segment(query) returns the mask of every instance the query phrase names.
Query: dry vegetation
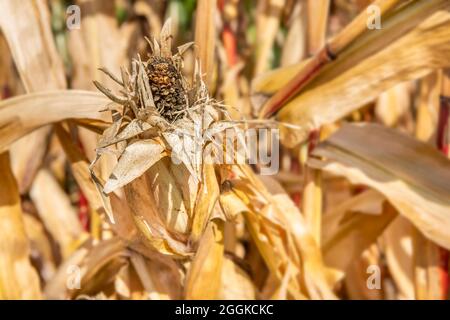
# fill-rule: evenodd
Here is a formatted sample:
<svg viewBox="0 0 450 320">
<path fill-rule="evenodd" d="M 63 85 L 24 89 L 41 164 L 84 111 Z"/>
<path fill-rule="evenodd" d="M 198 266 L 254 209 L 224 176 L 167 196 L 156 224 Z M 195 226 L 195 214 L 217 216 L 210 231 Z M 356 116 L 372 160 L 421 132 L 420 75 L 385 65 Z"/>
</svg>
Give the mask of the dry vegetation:
<svg viewBox="0 0 450 320">
<path fill-rule="evenodd" d="M 59 0 L 0 1 L 0 299 L 448 299 L 450 235 L 450 126 L 450 0 L 376 0 L 381 16 L 382 30 L 367 28 L 369 0 L 79 0 L 74 2 Z M 215 142 L 212 136 L 229 128 L 237 132 L 250 128 L 278 128 L 280 132 L 280 170 L 274 175 L 259 175 L 260 165 L 211 163 L 204 149 Z M 81 8 L 80 29 L 68 30 L 66 8 L 73 3 Z"/>
</svg>

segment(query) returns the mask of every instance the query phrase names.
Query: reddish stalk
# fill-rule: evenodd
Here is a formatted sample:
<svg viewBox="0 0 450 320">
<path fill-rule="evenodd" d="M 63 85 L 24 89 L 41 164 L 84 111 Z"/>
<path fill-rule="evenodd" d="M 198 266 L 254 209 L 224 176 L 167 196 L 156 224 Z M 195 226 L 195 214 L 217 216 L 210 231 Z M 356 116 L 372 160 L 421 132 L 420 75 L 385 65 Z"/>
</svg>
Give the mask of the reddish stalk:
<svg viewBox="0 0 450 320">
<path fill-rule="evenodd" d="M 440 106 L 438 122 L 437 133 L 437 146 L 441 152 L 443 152 L 448 158 L 450 155 L 449 145 L 450 141 L 448 140 L 450 133 L 449 123 L 450 113 L 450 71 L 448 70 L 444 72 L 444 76 L 440 100 Z M 440 252 L 440 271 L 442 290 L 442 296 L 444 300 L 448 298 L 449 282 L 449 257 L 450 259 L 449 251 L 441 247 Z"/>
<path fill-rule="evenodd" d="M 314 78 L 325 65 L 335 59 L 335 57 L 329 50 L 327 45 L 321 49 L 289 83 L 281 90 L 280 90 L 273 95 L 262 109 L 260 117 L 263 118 L 268 118 L 275 114 L 280 108 L 290 100 Z"/>
<path fill-rule="evenodd" d="M 78 193 L 79 200 L 78 203 L 78 217 L 84 230 L 89 232 L 90 224 L 89 213 L 88 202 L 85 196 L 81 190 L 79 190 Z"/>
<path fill-rule="evenodd" d="M 220 12 L 223 12 L 225 4 L 225 1 L 227 0 L 217 0 L 217 7 L 219 8 Z"/>
<path fill-rule="evenodd" d="M 224 46 L 226 52 L 227 60 L 229 67 L 234 66 L 237 62 L 237 41 L 234 33 L 230 25 L 229 21 L 227 21 L 224 15 L 225 5 L 226 0 L 218 0 L 217 5 L 220 12 L 224 18 L 224 25 L 221 36 L 222 38 L 222 42 Z"/>
<path fill-rule="evenodd" d="M 439 113 L 437 133 L 437 146 L 446 156 L 450 156 L 449 149 L 449 141 L 447 141 L 448 137 L 449 126 L 450 106 L 450 97 L 445 96 L 441 96 L 440 110 Z"/>
</svg>

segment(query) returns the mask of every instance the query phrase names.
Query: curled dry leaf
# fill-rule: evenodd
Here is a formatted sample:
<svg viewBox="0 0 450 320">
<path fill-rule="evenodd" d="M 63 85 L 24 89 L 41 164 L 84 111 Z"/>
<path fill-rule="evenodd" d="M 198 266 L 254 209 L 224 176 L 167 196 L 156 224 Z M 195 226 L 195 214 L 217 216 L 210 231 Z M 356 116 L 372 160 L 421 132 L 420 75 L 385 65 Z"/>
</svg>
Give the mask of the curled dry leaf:
<svg viewBox="0 0 450 320">
<path fill-rule="evenodd" d="M 216 28 L 215 29 L 216 9 L 216 2 L 207 0 L 200 0 L 197 6 L 196 17 L 195 42 L 198 48 L 198 55 L 201 62 L 202 69 L 204 72 L 204 80 L 206 84 L 212 87 L 212 82 L 211 80 L 214 72 L 215 56 Z"/>
<path fill-rule="evenodd" d="M 230 258 L 224 257 L 223 261 L 222 270 L 221 288 L 217 299 L 228 300 L 252 300 L 256 299 L 256 289 L 248 273 L 235 263 Z"/>
<path fill-rule="evenodd" d="M 450 248 L 450 238 L 447 231 L 450 226 L 450 218 L 448 214 L 450 207 L 450 186 L 448 182 L 450 178 L 450 162 L 447 158 L 427 144 L 417 141 L 404 135 L 378 125 L 366 124 L 362 125 L 346 125 L 314 150 L 313 155 L 324 159 L 311 158 L 307 164 L 334 174 L 346 177 L 353 183 L 365 184 L 375 189 L 385 196 L 400 213 L 409 220 L 427 237 L 446 248 Z"/>
<path fill-rule="evenodd" d="M 69 298 L 69 292 L 70 288 L 74 288 L 78 287 L 79 280 L 82 280 L 78 277 L 73 277 L 75 272 L 79 271 L 79 267 L 84 259 L 88 255 L 90 247 L 88 246 L 82 246 L 75 251 L 66 259 L 59 265 L 54 276 L 53 276 L 51 280 L 46 283 L 44 290 L 44 294 L 47 299 L 60 300 Z"/>
<path fill-rule="evenodd" d="M 98 112 L 102 107 L 108 103 L 108 100 L 100 94 L 86 91 L 64 90 L 28 94 L 21 96 L 0 101 L 0 150 L 5 150 L 11 143 L 24 136 L 32 131 L 45 125 L 68 119 L 88 119 L 105 120 L 105 116 Z M 22 110 L 18 114 L 17 110 Z"/>
<path fill-rule="evenodd" d="M 299 210 L 288 196 L 282 192 L 280 187 L 275 188 L 279 194 L 272 195 L 260 180 L 256 178 L 249 168 L 241 166 L 233 171 L 233 179 L 229 179 L 229 173 L 221 177 L 226 180 L 221 195 L 221 202 L 234 202 L 234 204 L 221 205 L 225 211 L 225 215 L 233 217 L 240 213 L 244 214 L 246 225 L 253 240 L 256 244 L 260 253 L 272 274 L 281 283 L 286 280 L 288 296 L 297 299 L 307 297 L 314 299 L 332 299 L 336 298 L 331 289 L 335 282 L 335 275 L 323 265 L 321 254 L 318 246 L 314 239 L 307 229 L 303 218 Z M 275 181 L 270 180 L 271 187 L 278 185 Z M 229 210 L 244 210 L 241 212 L 234 212 Z"/>
<path fill-rule="evenodd" d="M 63 261 L 58 268 L 55 276 L 47 284 L 45 288 L 46 297 L 50 299 L 57 299 L 80 298 L 94 294 L 99 291 L 98 287 L 112 282 L 115 276 L 126 263 L 127 252 L 122 241 L 116 237 L 108 240 L 104 240 L 96 244 L 89 242 L 86 243 Z"/>
</svg>

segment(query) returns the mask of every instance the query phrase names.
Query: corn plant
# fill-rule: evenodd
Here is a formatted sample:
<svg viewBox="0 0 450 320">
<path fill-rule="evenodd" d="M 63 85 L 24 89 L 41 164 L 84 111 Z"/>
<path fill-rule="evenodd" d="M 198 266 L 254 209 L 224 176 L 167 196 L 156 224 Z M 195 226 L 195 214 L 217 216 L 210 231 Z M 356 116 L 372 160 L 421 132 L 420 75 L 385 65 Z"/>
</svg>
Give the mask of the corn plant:
<svg viewBox="0 0 450 320">
<path fill-rule="evenodd" d="M 94 1 L 32 0 L 26 2 L 0 0 L 0 299 L 448 299 L 450 235 L 450 163 L 449 158 L 450 75 L 450 0 L 300 0 Z M 257 156 L 257 161 L 222 158 L 241 144 L 249 131 L 258 133 L 254 145 L 244 145 L 244 155 Z M 276 172 L 265 173 L 261 149 L 278 164 Z M 272 138 L 258 132 L 278 132 Z"/>
</svg>

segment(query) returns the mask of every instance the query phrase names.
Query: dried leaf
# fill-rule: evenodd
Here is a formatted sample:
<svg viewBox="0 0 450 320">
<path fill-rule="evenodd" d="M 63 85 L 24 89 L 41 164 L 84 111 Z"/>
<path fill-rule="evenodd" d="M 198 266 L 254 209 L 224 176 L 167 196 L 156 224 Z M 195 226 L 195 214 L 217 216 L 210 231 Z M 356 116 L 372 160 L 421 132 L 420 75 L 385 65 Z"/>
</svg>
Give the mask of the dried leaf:
<svg viewBox="0 0 450 320">
<path fill-rule="evenodd" d="M 258 75 L 270 69 L 269 66 L 269 59 L 275 40 L 277 34 L 279 30 L 282 10 L 285 4 L 286 0 L 269 0 L 265 1 L 260 1 L 257 16 L 256 26 L 258 31 L 257 34 L 256 62 L 254 74 Z"/>
<path fill-rule="evenodd" d="M 223 232 L 224 224 L 222 220 L 215 219 L 210 222 L 199 243 L 200 244 L 187 275 L 185 287 L 185 299 L 207 299 L 209 300 L 217 298 L 220 290 L 224 249 L 224 243 Z"/>
<path fill-rule="evenodd" d="M 198 54 L 201 64 L 201 69 L 204 73 L 204 80 L 207 85 L 211 85 L 214 68 L 215 58 L 216 34 L 215 20 L 216 8 L 216 2 L 207 0 L 200 0 L 197 4 L 196 17 L 195 38 L 195 42 L 198 47 Z"/>
<path fill-rule="evenodd" d="M 30 196 L 37 208 L 40 218 L 53 237 L 59 244 L 63 257 L 68 257 L 76 248 L 76 242 L 82 237 L 83 230 L 75 210 L 71 205 L 69 197 L 64 191 L 49 171 L 45 169 L 41 169 L 38 173 L 34 181 L 30 191 Z"/>
<path fill-rule="evenodd" d="M 0 28 L 6 38 L 18 72 L 26 91 L 30 93 L 43 90 L 64 89 L 66 85 L 65 73 L 62 61 L 57 52 L 52 33 L 49 10 L 45 1 L 33 0 L 26 6 L 22 6 L 16 2 L 6 1 L 0 1 Z M 13 160 L 13 171 L 18 180 L 20 193 L 25 193 L 29 188 L 35 175 L 42 163 L 45 154 L 50 128 L 46 127 L 39 130 L 15 143 L 10 150 Z"/>
<path fill-rule="evenodd" d="M 220 292 L 218 298 L 222 300 L 256 300 L 256 289 L 254 285 L 250 276 L 240 267 L 229 258 L 225 257 L 223 260 L 222 269 L 222 284 Z"/>
<path fill-rule="evenodd" d="M 386 260 L 389 271 L 398 289 L 398 298 L 404 300 L 411 300 L 415 298 L 414 287 L 414 273 L 413 250 L 413 242 L 412 233 L 414 232 L 414 228 L 410 222 L 402 216 L 398 216 L 390 225 L 386 230 L 383 236 L 383 240 L 385 248 Z"/>
<path fill-rule="evenodd" d="M 30 242 L 31 256 L 36 260 L 40 262 L 41 266 L 39 269 L 41 277 L 46 281 L 48 281 L 54 276 L 55 270 L 55 261 L 52 250 L 50 240 L 48 236 L 42 223 L 36 218 L 29 214 L 24 214 L 23 216 L 26 233 L 28 238 Z"/>
<path fill-rule="evenodd" d="M 363 252 L 376 242 L 386 228 L 396 217 L 396 212 L 391 206 L 385 206 L 382 214 L 375 215 L 359 212 L 349 212 L 343 216 L 334 232 L 328 234 L 324 232 L 324 236 L 322 249 L 324 254 L 324 260 L 328 266 L 335 268 L 344 274 L 351 263 L 360 257 Z"/>
<path fill-rule="evenodd" d="M 297 208 L 287 195 L 279 191 L 274 195 L 269 194 L 267 189 L 251 172 L 247 167 L 239 166 L 240 170 L 233 171 L 235 177 L 230 180 L 231 190 L 225 189 L 223 193 L 235 193 L 235 201 L 242 201 L 243 205 L 221 206 L 225 208 L 241 208 L 246 205 L 248 209 L 244 212 L 245 222 L 251 236 L 270 271 L 281 282 L 286 276 L 288 294 L 294 298 L 308 296 L 312 299 L 334 299 L 335 296 L 331 289 L 335 282 L 335 275 L 325 268 L 323 264 L 321 254 L 318 246 L 309 232 L 301 215 Z M 232 216 L 237 214 L 229 211 L 226 215 Z M 271 181 L 269 185 L 274 186 L 277 182 Z M 283 190 L 279 187 L 275 190 Z M 300 269 L 305 272 L 300 273 Z"/>
<path fill-rule="evenodd" d="M 430 146 L 378 125 L 347 125 L 314 150 L 313 155 L 326 158 L 324 160 L 312 159 L 308 162 L 311 166 L 348 178 L 352 183 L 359 183 L 367 185 L 382 193 L 402 215 L 412 222 L 425 236 L 442 246 L 450 249 L 450 238 L 447 231 L 450 226 L 450 218 L 448 214 L 450 207 L 450 186 L 448 182 L 450 178 L 450 161 L 444 156 Z"/>
<path fill-rule="evenodd" d="M 198 191 L 194 209 L 193 214 L 192 231 L 191 236 L 194 241 L 198 240 L 200 236 L 203 232 L 210 218 L 214 208 L 217 200 L 219 196 L 219 188 L 213 165 L 206 162 L 203 167 L 203 178 Z"/>
<path fill-rule="evenodd" d="M 68 119 L 93 119 L 100 120 L 104 119 L 98 111 L 110 101 L 100 94 L 86 91 L 61 90 L 57 91 L 43 92 L 24 95 L 14 98 L 4 100 L 0 102 L 0 150 L 4 150 L 13 142 L 34 130 L 48 124 Z M 16 110 L 21 110 L 20 114 Z"/>
<path fill-rule="evenodd" d="M 324 124 L 331 123 L 345 116 L 352 111 L 371 101 L 382 92 L 401 82 L 421 78 L 435 69 L 450 65 L 450 57 L 444 53 L 450 50 L 450 13 L 441 11 L 429 18 L 412 31 L 380 52 L 368 58 L 359 64 L 351 62 L 354 67 L 346 71 L 340 70 L 340 74 L 332 76 L 325 73 L 305 89 L 304 93 L 291 101 L 279 113 L 279 120 L 299 125 L 301 129 L 297 132 L 292 132 L 297 142 L 306 138 L 309 131 Z M 336 61 L 336 69 L 341 64 L 350 63 L 344 60 Z M 331 66 L 328 72 L 333 72 Z M 352 59 L 350 54 L 347 59 Z"/>
</svg>

